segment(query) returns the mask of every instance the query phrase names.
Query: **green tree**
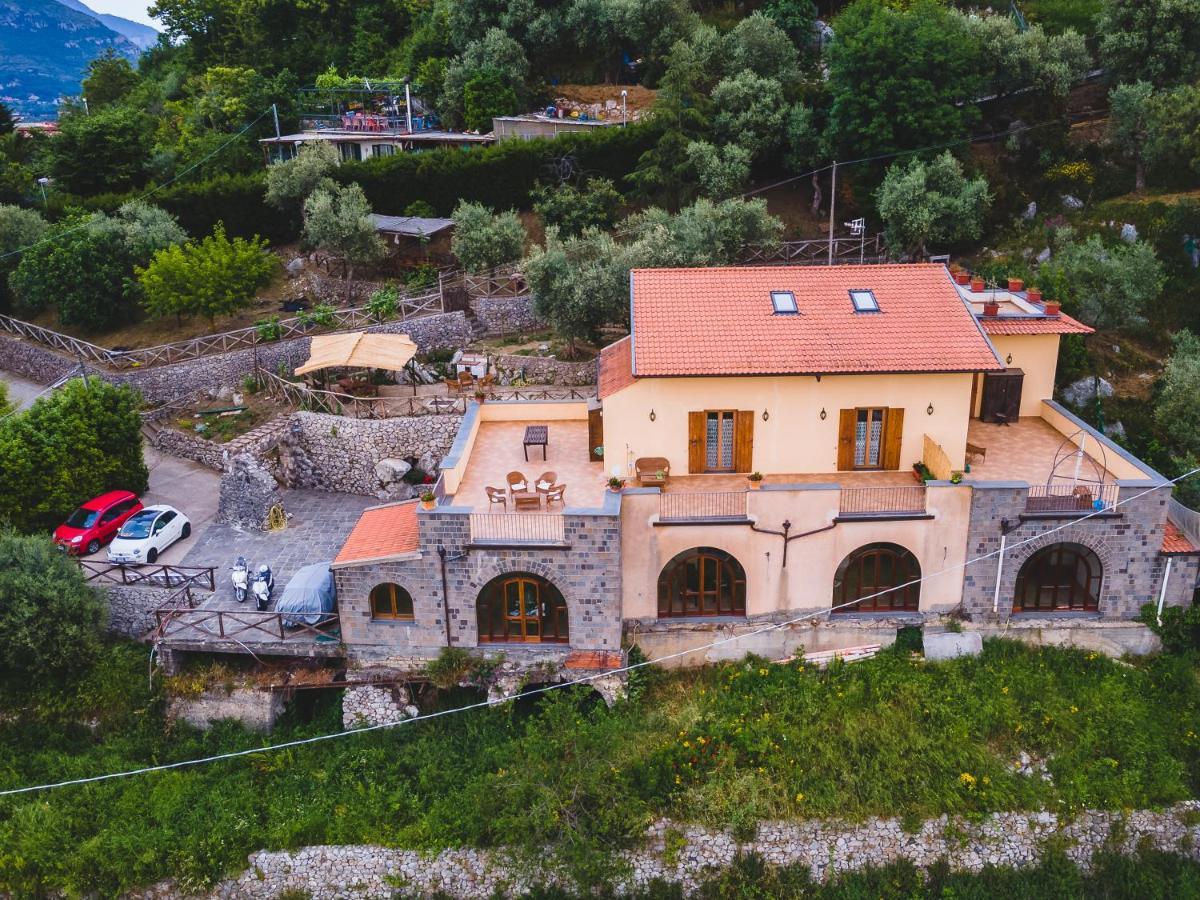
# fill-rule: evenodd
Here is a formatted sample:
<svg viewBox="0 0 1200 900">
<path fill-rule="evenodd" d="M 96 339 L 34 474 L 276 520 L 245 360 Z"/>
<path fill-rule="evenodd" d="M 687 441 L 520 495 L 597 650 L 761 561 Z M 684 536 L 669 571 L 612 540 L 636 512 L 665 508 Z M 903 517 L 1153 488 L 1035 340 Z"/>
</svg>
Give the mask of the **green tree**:
<svg viewBox="0 0 1200 900">
<path fill-rule="evenodd" d="M 555 227 L 548 228 L 545 248 L 535 247 L 522 266 L 530 287 L 536 313 L 568 341 L 568 352 L 574 355 L 579 341 L 597 341 L 600 327 L 610 322 L 619 322 L 627 316 L 629 263 L 623 248 L 616 244 L 611 235 L 591 227 L 576 236 L 561 237 Z"/>
<path fill-rule="evenodd" d="M 784 99 L 782 86 L 778 80 L 760 76 L 749 70 L 743 70 L 736 75 L 721 80 L 712 91 L 711 98 L 715 112 L 712 118 L 712 133 L 719 143 L 740 145 L 748 150 L 756 160 L 761 160 L 776 150 L 783 139 L 790 110 Z"/>
<path fill-rule="evenodd" d="M 352 288 L 354 272 L 357 265 L 375 262 L 385 254 L 386 248 L 376 230 L 369 204 L 361 187 L 355 184 L 319 188 L 304 201 L 304 240 L 312 246 L 318 247 L 343 260 L 344 266 L 344 280 L 348 298 Z"/>
<path fill-rule="evenodd" d="M 737 264 L 749 246 L 768 246 L 777 244 L 783 229 L 782 221 L 769 214 L 765 200 L 730 199 L 716 203 L 702 198 L 673 215 L 655 207 L 627 218 L 624 229 L 633 236 L 630 252 L 634 267 L 708 266 Z"/>
<path fill-rule="evenodd" d="M 1040 25 L 1035 23 L 1021 31 L 1014 18 L 1007 14 L 982 15 L 973 11 L 969 13 L 955 13 L 960 17 L 962 29 L 970 40 L 976 43 L 979 66 L 985 80 L 985 93 L 1007 95 L 1019 90 L 1034 90 L 1061 100 L 1066 99 L 1071 87 L 1090 69 L 1091 59 L 1083 36 L 1070 28 L 1057 35 L 1048 35 Z"/>
<path fill-rule="evenodd" d="M 1167 437 L 1176 468 L 1181 472 L 1195 468 L 1200 460 L 1200 337 L 1185 329 L 1173 335 L 1173 351 L 1164 369 L 1154 410 L 1155 419 Z M 1200 498 L 1200 493 L 1192 483 L 1183 484 L 1192 499 Z"/>
<path fill-rule="evenodd" d="M 561 236 L 576 236 L 589 227 L 604 229 L 612 227 L 623 199 L 610 180 L 603 178 L 589 178 L 582 187 L 566 184 L 538 184 L 531 192 L 534 210 L 542 219 L 545 225 L 558 227 Z"/>
<path fill-rule="evenodd" d="M 0 205 L 0 311 L 8 309 L 11 303 L 12 297 L 8 283 L 9 275 L 16 269 L 21 257 L 18 251 L 34 245 L 44 237 L 49 227 L 48 223 L 35 211 L 9 205 Z"/>
<path fill-rule="evenodd" d="M 227 239 L 223 225 L 219 224 L 211 235 L 198 242 L 172 245 L 157 252 L 146 267 L 135 269 L 142 291 L 142 304 L 150 315 L 157 317 L 203 315 L 214 328 L 217 316 L 230 315 L 246 307 L 261 288 L 269 284 L 278 267 L 278 261 L 262 239 Z"/>
<path fill-rule="evenodd" d="M 1117 82 L 1144 80 L 1160 87 L 1194 81 L 1200 74 L 1200 5 L 1192 0 L 1106 0 L 1096 23 L 1100 58 L 1110 78 Z"/>
<path fill-rule="evenodd" d="M 720 200 L 735 196 L 744 190 L 750 175 L 752 156 L 751 151 L 734 143 L 719 147 L 704 141 L 694 141 L 687 146 L 688 159 L 694 169 L 702 194 L 709 199 Z"/>
<path fill-rule="evenodd" d="M 55 178 L 70 192 L 85 195 L 107 192 L 120 193 L 141 186 L 147 178 L 146 166 L 152 141 L 153 120 L 144 113 L 121 105 L 101 109 L 90 115 L 73 115 L 60 120 L 60 131 L 50 146 L 50 164 Z"/>
<path fill-rule="evenodd" d="M 512 115 L 520 110 L 517 92 L 509 82 L 499 73 L 493 70 L 482 70 L 473 76 L 463 88 L 463 113 L 466 127 L 471 130 L 485 132 L 492 131 L 492 121 L 494 117 Z"/>
<path fill-rule="evenodd" d="M 1144 113 L 1146 120 L 1146 143 L 1142 152 L 1147 164 L 1160 171 L 1173 169 L 1181 171 L 1190 167 L 1193 172 L 1200 173 L 1200 84 L 1188 84 L 1155 93 L 1151 98 Z"/>
<path fill-rule="evenodd" d="M 87 583 L 80 568 L 57 549 L 47 536 L 25 536 L 6 529 L 0 531 L 0 680 L 26 689 L 32 683 L 59 682 L 86 670 L 95 659 L 101 647 L 102 629 L 107 617 L 107 606 L 97 590 Z"/>
<path fill-rule="evenodd" d="M 520 44 L 499 28 L 490 28 L 481 39 L 469 44 L 460 56 L 453 58 L 445 72 L 441 96 L 438 104 L 439 112 L 452 124 L 465 123 L 465 89 L 470 82 L 481 74 L 490 73 L 511 87 L 521 104 L 526 100 L 525 82 L 529 72 L 529 63 Z"/>
<path fill-rule="evenodd" d="M 761 12 L 755 12 L 738 23 L 728 34 L 725 41 L 726 54 L 725 71 L 735 75 L 744 71 L 752 72 L 762 78 L 773 79 L 784 84 L 789 84 L 799 77 L 799 71 L 796 47 L 783 29 L 771 18 Z"/>
<path fill-rule="evenodd" d="M 1135 190 L 1139 193 L 1144 193 L 1146 188 L 1145 167 L 1145 149 L 1150 130 L 1151 104 L 1154 94 L 1153 86 L 1149 82 L 1140 81 L 1132 83 L 1118 85 L 1109 93 L 1110 113 L 1108 128 L 1108 139 L 1124 156 L 1133 162 L 1135 171 Z"/>
<path fill-rule="evenodd" d="M 45 531 L 57 525 L 79 504 L 106 491 L 121 489 L 141 493 L 147 489 L 148 474 L 142 455 L 140 396 L 126 386 L 116 387 L 94 377 L 85 384 L 81 378 L 69 381 L 61 388 L 36 400 L 30 408 L 0 421 L 0 518 L 22 532 Z"/>
<path fill-rule="evenodd" d="M 0 136 L 7 135 L 13 133 L 15 126 L 15 120 L 10 107 L 6 104 L 0 102 Z"/>
<path fill-rule="evenodd" d="M 876 194 L 877 209 L 884 224 L 889 247 L 907 254 L 925 256 L 929 244 L 946 245 L 978 238 L 982 232 L 983 218 L 991 202 L 987 181 L 983 177 L 967 179 L 958 160 L 947 151 L 928 163 L 918 158 L 892 164 Z"/>
<path fill-rule="evenodd" d="M 296 156 L 289 160 L 276 163 L 267 169 L 266 201 L 281 210 L 299 212 L 307 198 L 320 187 L 332 187 L 331 175 L 338 165 L 337 152 L 331 143 L 323 141 L 311 141 L 302 144 Z"/>
<path fill-rule="evenodd" d="M 1146 311 L 1159 296 L 1165 281 L 1163 268 L 1151 245 L 1143 241 L 1121 242 L 1114 246 L 1106 245 L 1099 235 L 1091 235 L 1084 242 L 1067 241 L 1042 268 L 1043 290 L 1052 289 L 1049 295 L 1061 297 L 1066 305 L 1086 322 L 1099 328 L 1119 328 L 1142 320 Z"/>
<path fill-rule="evenodd" d="M 125 99 L 139 83 L 139 76 L 127 58 L 117 53 L 114 48 L 109 47 L 89 64 L 86 76 L 82 84 L 83 93 L 91 109 L 98 109 L 118 103 Z"/>
<path fill-rule="evenodd" d="M 527 236 L 523 225 L 515 210 L 496 213 L 479 203 L 460 201 L 453 213 L 455 229 L 452 239 L 452 251 L 466 271 L 482 273 L 521 258 Z"/>
<path fill-rule="evenodd" d="M 961 137 L 979 115 L 971 101 L 980 94 L 982 86 L 978 48 L 965 31 L 961 19 L 936 0 L 916 0 L 902 10 L 875 0 L 856 0 L 835 19 L 836 37 L 829 49 L 830 130 L 834 149 L 843 156 L 858 157 L 924 147 Z"/>
<path fill-rule="evenodd" d="M 803 48 L 811 45 L 814 39 L 814 28 L 818 13 L 816 6 L 811 0 L 769 0 L 762 6 L 762 12 L 786 32 L 796 46 Z"/>
</svg>

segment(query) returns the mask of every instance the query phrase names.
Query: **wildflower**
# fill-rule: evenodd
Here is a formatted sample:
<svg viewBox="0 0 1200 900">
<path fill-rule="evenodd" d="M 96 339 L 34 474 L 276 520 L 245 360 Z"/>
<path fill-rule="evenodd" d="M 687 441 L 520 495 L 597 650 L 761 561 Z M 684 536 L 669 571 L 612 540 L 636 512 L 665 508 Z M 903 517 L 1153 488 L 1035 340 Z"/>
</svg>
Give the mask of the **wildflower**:
<svg viewBox="0 0 1200 900">
<path fill-rule="evenodd" d="M 970 773 L 965 772 L 960 774 L 959 779 L 960 783 L 964 785 L 969 790 L 973 790 L 977 782 L 976 778 Z"/>
<path fill-rule="evenodd" d="M 690 748 L 692 744 L 688 741 L 684 741 L 682 745 L 685 748 Z"/>
<path fill-rule="evenodd" d="M 765 668 L 759 668 L 758 672 L 760 676 L 766 676 L 769 674 L 769 670 Z"/>
<path fill-rule="evenodd" d="M 1007 686 L 1003 686 L 1005 687 L 1002 687 L 1002 693 L 1006 695 L 1009 693 L 1009 689 Z"/>
<path fill-rule="evenodd" d="M 1071 713 L 1076 713 L 1079 711 L 1078 707 L 1077 707 L 1073 705 L 1069 708 Z"/>
<path fill-rule="evenodd" d="M 795 803 L 802 803 L 806 796 L 802 793 L 797 793 L 795 797 Z"/>
<path fill-rule="evenodd" d="M 681 782 L 681 776 L 677 775 L 675 777 L 675 784 L 680 786 Z"/>
</svg>

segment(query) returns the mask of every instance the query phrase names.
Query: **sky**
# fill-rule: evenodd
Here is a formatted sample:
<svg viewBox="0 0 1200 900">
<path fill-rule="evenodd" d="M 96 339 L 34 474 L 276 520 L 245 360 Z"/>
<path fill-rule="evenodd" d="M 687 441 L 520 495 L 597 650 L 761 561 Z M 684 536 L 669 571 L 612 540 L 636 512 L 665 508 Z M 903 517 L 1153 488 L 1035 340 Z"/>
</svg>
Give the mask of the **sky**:
<svg viewBox="0 0 1200 900">
<path fill-rule="evenodd" d="M 148 16 L 147 9 L 151 5 L 150 0 L 83 0 L 83 2 L 96 12 L 113 14 L 121 17 L 158 27 L 156 22 Z"/>
</svg>

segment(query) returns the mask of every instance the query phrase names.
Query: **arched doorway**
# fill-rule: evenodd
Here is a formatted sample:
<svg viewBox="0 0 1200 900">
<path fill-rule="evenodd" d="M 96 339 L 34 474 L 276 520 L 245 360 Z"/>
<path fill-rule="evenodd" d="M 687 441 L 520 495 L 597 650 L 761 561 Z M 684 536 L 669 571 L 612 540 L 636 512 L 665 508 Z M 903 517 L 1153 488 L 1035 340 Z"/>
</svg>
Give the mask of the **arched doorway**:
<svg viewBox="0 0 1200 900">
<path fill-rule="evenodd" d="M 1018 574 L 1014 599 L 1014 612 L 1061 611 L 1098 611 L 1103 573 L 1103 567 L 1097 555 L 1084 545 L 1073 543 L 1060 543 L 1048 546 L 1032 554 L 1022 566 Z"/>
<path fill-rule="evenodd" d="M 660 618 L 730 615 L 744 616 L 746 612 L 746 579 L 743 567 L 734 557 L 725 551 L 709 547 L 689 549 L 677 555 L 663 568 L 658 581 L 658 614 Z"/>
<path fill-rule="evenodd" d="M 835 613 L 917 611 L 919 607 L 921 574 L 919 562 L 911 552 L 900 545 L 880 542 L 864 545 L 848 555 L 839 566 L 835 574 L 832 604 Z"/>
<path fill-rule="evenodd" d="M 482 588 L 477 601 L 478 639 L 480 643 L 505 642 L 528 643 L 569 643 L 569 631 L 567 605 L 560 591 L 548 579 L 529 573 L 512 573 L 495 578 Z"/>
</svg>

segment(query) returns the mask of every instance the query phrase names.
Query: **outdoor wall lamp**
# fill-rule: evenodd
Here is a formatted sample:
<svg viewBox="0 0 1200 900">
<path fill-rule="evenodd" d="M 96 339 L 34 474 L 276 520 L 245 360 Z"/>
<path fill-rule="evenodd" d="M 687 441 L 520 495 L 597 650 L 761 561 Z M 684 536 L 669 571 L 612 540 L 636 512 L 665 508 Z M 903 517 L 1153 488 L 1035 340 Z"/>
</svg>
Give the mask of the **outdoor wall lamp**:
<svg viewBox="0 0 1200 900">
<path fill-rule="evenodd" d="M 762 420 L 765 422 L 769 420 L 769 412 L 765 409 L 762 414 Z"/>
<path fill-rule="evenodd" d="M 826 409 L 822 408 L 819 414 L 819 416 L 821 420 L 825 420 L 827 418 L 827 414 Z"/>
<path fill-rule="evenodd" d="M 1013 358 L 1011 353 L 1009 353 L 1006 358 L 1006 364 L 1007 364 L 1011 365 Z"/>
<path fill-rule="evenodd" d="M 932 416 L 934 412 L 934 407 L 931 402 L 927 407 L 926 411 L 928 415 Z"/>
<path fill-rule="evenodd" d="M 649 420 L 653 423 L 656 419 L 656 414 L 654 410 L 652 409 L 649 414 Z"/>
</svg>

